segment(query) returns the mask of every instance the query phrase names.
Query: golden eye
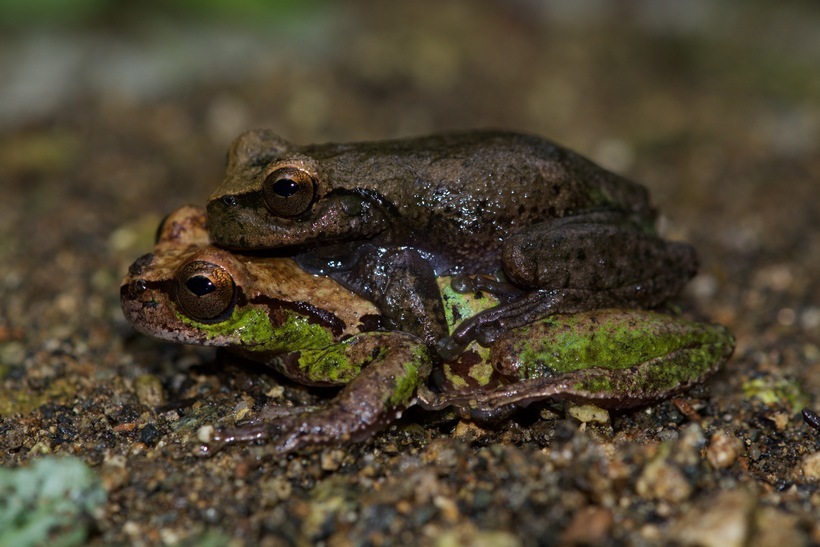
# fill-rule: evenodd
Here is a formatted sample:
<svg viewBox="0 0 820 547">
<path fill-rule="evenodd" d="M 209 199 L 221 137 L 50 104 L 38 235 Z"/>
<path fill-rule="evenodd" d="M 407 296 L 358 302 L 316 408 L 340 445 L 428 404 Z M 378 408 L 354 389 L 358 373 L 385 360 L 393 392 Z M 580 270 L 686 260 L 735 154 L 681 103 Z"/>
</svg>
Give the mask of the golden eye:
<svg viewBox="0 0 820 547">
<path fill-rule="evenodd" d="M 228 316 L 235 305 L 235 284 L 230 274 L 222 267 L 206 261 L 194 261 L 184 265 L 177 274 L 176 299 L 179 306 L 185 314 L 193 319 L 203 321 L 218 321 Z"/>
<path fill-rule="evenodd" d="M 295 217 L 308 210 L 316 197 L 316 185 L 312 176 L 305 171 L 294 167 L 285 167 L 273 171 L 265 180 L 262 187 L 265 204 L 274 215 L 282 217 Z"/>
</svg>

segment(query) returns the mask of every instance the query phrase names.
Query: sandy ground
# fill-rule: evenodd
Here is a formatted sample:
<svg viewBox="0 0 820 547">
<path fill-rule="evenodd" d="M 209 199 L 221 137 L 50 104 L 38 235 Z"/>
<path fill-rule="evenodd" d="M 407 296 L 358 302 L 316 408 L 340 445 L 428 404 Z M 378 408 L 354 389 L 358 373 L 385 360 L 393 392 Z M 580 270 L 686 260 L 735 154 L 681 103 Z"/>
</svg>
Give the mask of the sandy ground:
<svg viewBox="0 0 820 547">
<path fill-rule="evenodd" d="M 280 14 L 189 19 L 154 13 L 106 13 L 82 24 L 6 32 L 0 39 L 0 261 L 0 461 L 7 470 L 50 455 L 75 455 L 87 464 L 108 498 L 64 525 L 88 534 L 90 544 L 355 544 L 642 545 L 672 541 L 703 545 L 820 545 L 820 433 L 801 420 L 801 407 L 820 409 L 820 38 L 820 8 L 813 2 L 552 2 L 424 2 L 388 9 L 385 2 L 356 2 L 342 8 L 318 2 Z M 450 417 L 411 412 L 388 431 L 363 444 L 273 459 L 261 445 L 229 448 L 206 460 L 196 456 L 196 428 L 254 414 L 265 401 L 315 397 L 262 369 L 208 351 L 156 342 L 133 333 L 119 310 L 119 283 L 129 263 L 149 249 L 161 216 L 183 203 L 202 204 L 221 178 L 227 146 L 235 135 L 249 127 L 269 127 L 296 143 L 387 138 L 457 128 L 500 127 L 545 135 L 647 185 L 662 214 L 659 226 L 668 237 L 693 242 L 702 257 L 701 272 L 678 302 L 688 312 L 726 324 L 737 337 L 736 355 L 713 379 L 677 400 L 612 416 L 608 424 L 584 424 L 565 416 L 562 407 L 542 407 L 488 430 Z"/>
</svg>

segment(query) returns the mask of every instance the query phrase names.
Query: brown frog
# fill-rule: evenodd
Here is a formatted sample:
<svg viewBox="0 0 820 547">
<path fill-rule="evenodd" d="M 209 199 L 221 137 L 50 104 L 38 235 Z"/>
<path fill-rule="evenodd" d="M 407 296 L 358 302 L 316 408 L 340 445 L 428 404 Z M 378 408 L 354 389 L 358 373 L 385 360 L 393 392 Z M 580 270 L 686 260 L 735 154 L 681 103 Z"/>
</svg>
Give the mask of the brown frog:
<svg viewBox="0 0 820 547">
<path fill-rule="evenodd" d="M 442 352 L 453 354 L 474 337 L 488 344 L 503 331 L 547 314 L 607 307 L 654 307 L 678 292 L 697 270 L 697 259 L 691 245 L 659 239 L 654 230 L 655 215 L 644 187 L 599 167 L 578 154 L 538 137 L 500 131 L 471 131 L 392 141 L 295 146 L 268 131 L 258 130 L 242 134 L 231 146 L 226 179 L 208 200 L 209 232 L 217 245 L 236 250 L 284 249 L 304 270 L 333 277 L 348 288 L 376 303 L 393 327 L 419 335 L 432 345 L 442 341 Z M 500 271 L 500 282 L 478 283 L 466 276 L 456 277 L 456 287 L 463 291 L 490 290 L 501 298 L 498 306 L 463 323 L 449 338 L 435 277 Z"/>
</svg>

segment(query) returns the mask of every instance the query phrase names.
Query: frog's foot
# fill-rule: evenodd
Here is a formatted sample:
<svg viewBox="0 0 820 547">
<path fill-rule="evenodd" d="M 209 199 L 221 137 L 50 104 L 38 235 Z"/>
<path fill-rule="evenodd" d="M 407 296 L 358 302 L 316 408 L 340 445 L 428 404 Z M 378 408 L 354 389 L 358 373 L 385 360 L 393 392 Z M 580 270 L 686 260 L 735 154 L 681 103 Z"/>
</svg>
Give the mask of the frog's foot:
<svg viewBox="0 0 820 547">
<path fill-rule="evenodd" d="M 486 422 L 491 422 L 503 420 L 519 409 L 520 405 L 513 402 L 506 403 L 502 400 L 508 395 L 509 391 L 505 386 L 488 392 L 480 388 L 470 391 L 456 394 L 448 393 L 437 393 L 422 385 L 417 392 L 417 405 L 427 411 L 438 411 L 453 407 L 462 419 L 475 420 Z"/>
<path fill-rule="evenodd" d="M 205 454 L 213 454 L 228 445 L 245 442 L 264 441 L 268 448 L 274 453 L 284 454 L 311 443 L 306 439 L 300 439 L 298 431 L 303 420 L 299 419 L 299 415 L 291 415 L 280 419 L 264 422 L 259 421 L 246 425 L 223 429 L 214 433 L 213 437 L 202 450 Z M 315 440 L 312 444 L 325 444 Z"/>
<path fill-rule="evenodd" d="M 208 452 L 214 452 L 227 445 L 242 442 L 264 441 L 270 452 L 283 454 L 314 445 L 332 445 L 365 440 L 401 415 L 402 411 L 415 401 L 414 394 L 420 381 L 426 379 L 430 372 L 431 360 L 427 349 L 418 338 L 403 332 L 361 333 L 345 341 L 347 358 L 362 363 L 362 370 L 335 397 L 321 407 L 295 407 L 284 412 L 277 410 L 274 418 L 249 425 L 225 429 L 215 433 L 208 445 Z"/>
<path fill-rule="evenodd" d="M 257 416 L 245 421 L 241 425 L 216 431 L 206 443 L 208 443 L 200 447 L 200 454 L 206 456 L 212 455 L 228 445 L 243 442 L 249 442 L 274 438 L 277 431 L 281 428 L 283 423 L 288 420 L 296 420 L 300 416 L 304 414 L 317 411 L 320 407 L 313 405 L 290 406 L 274 405 L 266 405 Z"/>
<path fill-rule="evenodd" d="M 321 407 L 317 405 L 310 405 L 288 406 L 268 404 L 264 406 L 256 417 L 252 418 L 240 427 L 244 427 L 248 425 L 252 425 L 269 422 L 280 419 L 318 410 Z"/>
<path fill-rule="evenodd" d="M 466 346 L 471 340 L 476 340 L 483 345 L 488 345 L 495 341 L 502 333 L 510 329 L 527 324 L 537 319 L 562 311 L 571 312 L 578 311 L 579 304 L 586 298 L 597 300 L 599 296 L 586 290 L 537 290 L 527 293 L 522 297 L 505 304 L 499 305 L 484 311 L 462 322 L 453 332 L 450 340 L 442 340 L 438 347 L 439 351 L 449 352 L 454 348 Z"/>
<path fill-rule="evenodd" d="M 362 441 L 397 417 L 401 412 L 390 413 L 383 410 L 368 407 L 367 401 L 360 401 L 362 406 L 356 409 L 351 408 L 342 401 L 334 400 L 318 410 L 308 410 L 269 421 L 223 429 L 216 432 L 203 450 L 203 454 L 213 454 L 228 445 L 247 442 L 263 442 L 270 452 L 276 454 L 285 454 L 311 446 L 323 446 Z"/>
</svg>

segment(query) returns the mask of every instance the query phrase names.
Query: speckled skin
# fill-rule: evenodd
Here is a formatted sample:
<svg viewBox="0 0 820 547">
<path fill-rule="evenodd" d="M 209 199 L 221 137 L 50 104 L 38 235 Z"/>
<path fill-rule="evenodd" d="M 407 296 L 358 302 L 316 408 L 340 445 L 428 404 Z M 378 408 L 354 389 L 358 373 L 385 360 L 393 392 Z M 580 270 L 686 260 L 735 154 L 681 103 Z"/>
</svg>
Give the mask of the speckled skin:
<svg viewBox="0 0 820 547">
<path fill-rule="evenodd" d="M 477 336 L 487 343 L 501 332 L 546 314 L 607 306 L 652 307 L 677 293 L 696 270 L 695 253 L 689 245 L 665 242 L 654 235 L 654 214 L 644 187 L 601 168 L 577 154 L 538 137 L 500 131 L 474 131 L 392 141 L 294 146 L 266 130 L 243 133 L 232 145 L 225 180 L 208 200 L 209 230 L 217 245 L 235 249 L 267 249 L 289 247 L 299 264 L 312 272 L 332 275 L 350 289 L 374 301 L 394 327 L 419 335 L 433 345 L 447 334 L 433 279 L 437 276 L 494 272 L 503 268 L 507 278 L 522 290 L 517 305 L 509 303 L 454 333 L 458 345 Z M 266 179 L 282 169 L 296 169 L 314 182 L 315 194 L 302 214 L 282 216 L 266 205 L 265 186 L 272 182 Z"/>
<path fill-rule="evenodd" d="M 643 310 L 600 310 L 569 316 L 551 316 L 507 332 L 487 348 L 473 341 L 458 355 L 444 363 L 437 360 L 422 339 L 402 331 L 382 330 L 376 308 L 367 300 L 351 292 L 329 278 L 305 273 L 291 259 L 236 254 L 210 245 L 203 209 L 184 207 L 171 214 L 161 226 L 154 252 L 135 261 L 123 282 L 121 296 L 124 315 L 141 333 L 176 342 L 226 347 L 244 356 L 270 365 L 296 381 L 311 385 L 344 385 L 338 396 L 321 409 L 296 409 L 269 422 L 220 431 L 209 446 L 211 450 L 232 442 L 268 438 L 272 450 L 286 452 L 310 445 L 364 439 L 400 415 L 405 408 L 416 403 L 431 410 L 452 406 L 468 417 L 494 420 L 536 399 L 559 398 L 588 401 L 610 408 L 625 408 L 671 395 L 696 383 L 715 370 L 730 355 L 734 342 L 725 329 Z M 454 291 L 448 278 L 439 278 L 440 300 L 450 329 L 499 302 L 489 293 L 466 295 Z M 203 291 L 201 283 L 188 284 L 192 277 L 200 280 L 205 274 L 217 285 Z M 201 306 L 197 298 L 207 299 L 217 295 L 221 304 Z"/>
</svg>

